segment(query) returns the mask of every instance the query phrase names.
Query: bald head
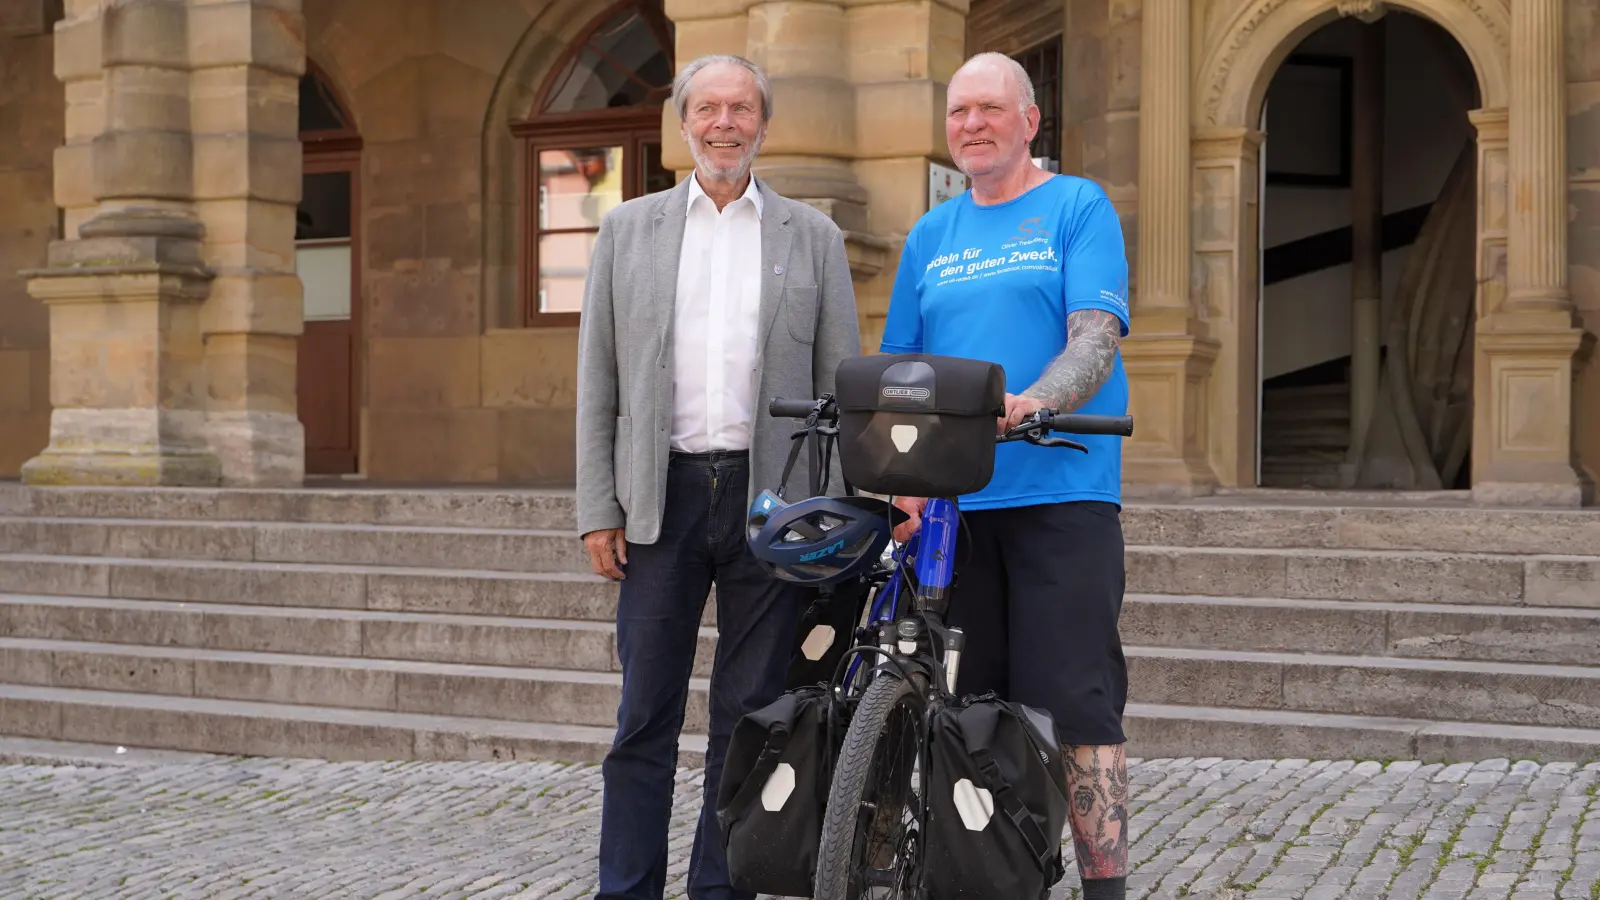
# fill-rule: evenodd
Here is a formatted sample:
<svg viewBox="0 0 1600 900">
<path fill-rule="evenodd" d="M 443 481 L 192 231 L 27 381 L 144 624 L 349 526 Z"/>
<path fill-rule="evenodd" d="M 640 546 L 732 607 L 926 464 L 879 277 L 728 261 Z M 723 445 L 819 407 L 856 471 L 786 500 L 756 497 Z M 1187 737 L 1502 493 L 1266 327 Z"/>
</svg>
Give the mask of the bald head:
<svg viewBox="0 0 1600 900">
<path fill-rule="evenodd" d="M 959 80 L 969 80 L 975 77 L 1000 78 L 1011 87 L 1018 99 L 1018 112 L 1024 112 L 1035 103 L 1035 91 L 1027 72 L 1017 61 L 1004 54 L 992 51 L 977 54 L 970 58 L 960 67 L 952 78 L 948 90 L 954 90 Z"/>
</svg>

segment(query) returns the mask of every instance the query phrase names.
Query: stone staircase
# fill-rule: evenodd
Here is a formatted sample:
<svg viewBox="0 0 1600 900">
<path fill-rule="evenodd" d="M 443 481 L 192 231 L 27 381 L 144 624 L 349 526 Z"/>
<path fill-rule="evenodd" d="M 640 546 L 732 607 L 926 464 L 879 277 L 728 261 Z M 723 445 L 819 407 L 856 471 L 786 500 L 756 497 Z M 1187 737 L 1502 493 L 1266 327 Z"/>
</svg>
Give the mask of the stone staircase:
<svg viewBox="0 0 1600 900">
<path fill-rule="evenodd" d="M 599 759 L 610 742 L 620 682 L 613 639 L 614 587 L 588 574 L 567 495 L 489 490 L 334 490 L 30 489 L 0 484 L 0 735 L 166 749 L 353 759 Z M 1434 495 L 1430 505 L 1397 506 L 1395 497 L 1256 491 L 1175 504 L 1131 504 L 1124 513 L 1129 569 L 1123 629 L 1134 689 L 1126 724 L 1135 756 L 1600 759 L 1600 512 L 1473 509 L 1457 495 Z M 692 686 L 680 761 L 696 764 L 704 750 L 705 690 L 715 631 L 705 627 Z"/>
<path fill-rule="evenodd" d="M 1334 488 L 1339 486 L 1339 465 L 1344 462 L 1350 439 L 1349 385 L 1345 382 L 1331 384 L 1293 385 L 1270 388 L 1263 393 L 1261 483 L 1265 487 L 1294 489 Z"/>
</svg>

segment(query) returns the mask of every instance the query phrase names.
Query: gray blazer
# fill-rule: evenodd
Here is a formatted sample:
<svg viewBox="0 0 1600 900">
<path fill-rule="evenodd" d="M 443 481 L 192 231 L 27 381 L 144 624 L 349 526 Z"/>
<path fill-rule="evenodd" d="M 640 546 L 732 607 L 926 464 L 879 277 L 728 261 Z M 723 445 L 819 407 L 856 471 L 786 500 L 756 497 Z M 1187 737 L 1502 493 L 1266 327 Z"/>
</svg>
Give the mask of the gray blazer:
<svg viewBox="0 0 1600 900">
<path fill-rule="evenodd" d="M 658 540 L 664 503 L 674 397 L 672 349 L 675 295 L 689 189 L 687 178 L 672 189 L 625 202 L 604 216 L 592 255 L 580 325 L 577 406 L 577 522 L 580 534 L 623 526 L 627 541 L 647 545 Z M 762 284 L 757 365 L 759 380 L 752 440 L 749 503 L 760 490 L 777 487 L 797 420 L 772 418 L 766 411 L 772 397 L 813 398 L 833 390 L 835 368 L 841 359 L 861 353 L 852 281 L 842 234 L 833 221 L 811 206 L 778 195 L 757 178 L 762 197 Z M 808 454 L 802 453 L 789 480 L 788 498 L 805 497 L 809 486 Z M 844 493 L 835 453 L 828 494 Z"/>
</svg>

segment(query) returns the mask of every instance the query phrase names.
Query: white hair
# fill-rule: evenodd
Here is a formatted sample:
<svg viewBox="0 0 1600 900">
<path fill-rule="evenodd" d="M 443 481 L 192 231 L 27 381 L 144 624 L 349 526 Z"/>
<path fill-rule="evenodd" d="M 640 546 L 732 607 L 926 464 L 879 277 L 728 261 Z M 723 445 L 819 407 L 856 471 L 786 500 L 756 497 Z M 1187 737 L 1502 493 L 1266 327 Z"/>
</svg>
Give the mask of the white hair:
<svg viewBox="0 0 1600 900">
<path fill-rule="evenodd" d="M 989 51 L 976 54 L 964 62 L 957 73 L 979 64 L 992 64 L 1008 72 L 1018 86 L 1019 110 L 1024 112 L 1035 103 L 1035 91 L 1030 78 L 1023 66 L 1010 56 L 994 51 Z"/>
<path fill-rule="evenodd" d="M 685 65 L 673 81 L 672 100 L 681 121 L 686 119 L 688 84 L 702 69 L 715 64 L 731 64 L 743 66 L 754 75 L 761 98 L 763 122 L 769 122 L 772 116 L 773 105 L 771 85 L 767 76 L 761 68 L 746 58 L 731 54 L 708 54 L 697 58 Z"/>
</svg>

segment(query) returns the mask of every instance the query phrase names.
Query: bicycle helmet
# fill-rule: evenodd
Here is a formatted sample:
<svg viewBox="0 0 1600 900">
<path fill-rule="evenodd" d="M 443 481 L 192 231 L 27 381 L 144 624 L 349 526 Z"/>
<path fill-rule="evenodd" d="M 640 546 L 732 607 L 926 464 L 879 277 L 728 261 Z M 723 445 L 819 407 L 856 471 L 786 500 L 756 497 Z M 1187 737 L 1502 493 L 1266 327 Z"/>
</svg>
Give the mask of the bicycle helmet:
<svg viewBox="0 0 1600 900">
<path fill-rule="evenodd" d="M 812 497 L 789 504 L 766 489 L 753 501 L 747 521 L 748 541 L 753 553 L 776 577 L 786 581 L 813 586 L 835 585 L 867 570 L 878 560 L 896 525 L 910 517 L 883 501 L 865 497 Z"/>
</svg>

